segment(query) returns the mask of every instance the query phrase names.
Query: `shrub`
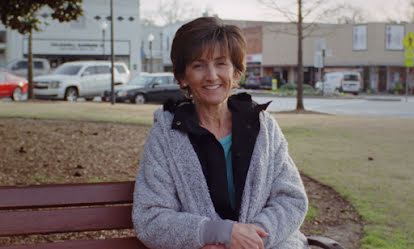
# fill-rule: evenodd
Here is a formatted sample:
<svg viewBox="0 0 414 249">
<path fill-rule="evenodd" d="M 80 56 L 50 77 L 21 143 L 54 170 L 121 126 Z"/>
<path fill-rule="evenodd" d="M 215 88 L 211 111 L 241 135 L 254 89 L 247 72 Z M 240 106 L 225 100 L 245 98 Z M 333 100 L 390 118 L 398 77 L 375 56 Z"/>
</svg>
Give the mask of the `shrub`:
<svg viewBox="0 0 414 249">
<path fill-rule="evenodd" d="M 280 91 L 283 92 L 292 92 L 294 91 L 296 95 L 297 85 L 294 83 L 288 83 L 280 87 Z M 304 94 L 309 95 L 316 95 L 318 92 L 314 87 L 308 84 L 303 84 L 303 90 Z M 290 95 L 290 94 L 291 93 L 287 94 Z"/>
<path fill-rule="evenodd" d="M 280 87 L 280 90 L 283 91 L 296 90 L 296 84 L 292 83 L 287 83 Z"/>
<path fill-rule="evenodd" d="M 391 91 L 395 94 L 399 94 L 403 93 L 403 86 L 401 82 L 397 82 L 399 83 L 396 83 L 394 89 Z"/>
</svg>

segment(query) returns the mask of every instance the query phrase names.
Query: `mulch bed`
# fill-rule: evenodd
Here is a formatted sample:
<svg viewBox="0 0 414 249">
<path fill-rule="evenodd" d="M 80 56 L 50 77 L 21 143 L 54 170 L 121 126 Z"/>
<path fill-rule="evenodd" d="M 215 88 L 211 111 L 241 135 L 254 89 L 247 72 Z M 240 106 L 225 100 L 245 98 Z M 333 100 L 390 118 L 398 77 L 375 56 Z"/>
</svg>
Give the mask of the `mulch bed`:
<svg viewBox="0 0 414 249">
<path fill-rule="evenodd" d="M 72 183 L 134 180 L 137 170 L 139 157 L 146 137 L 150 128 L 145 126 L 89 122 L 22 119 L 0 119 L 0 185 L 22 185 L 52 183 Z M 359 242 L 362 235 L 362 220 L 350 203 L 338 195 L 333 189 L 303 175 L 302 176 L 312 206 L 317 210 L 316 216 L 311 220 L 306 220 L 301 230 L 306 234 L 319 234 L 335 239 L 347 248 L 359 248 Z M 14 238 L 0 238 L 0 245 L 34 242 L 46 242 L 64 237 L 77 239 L 94 236 L 104 237 L 111 236 L 111 232 L 100 233 L 90 232 L 89 233 L 43 236 L 29 236 Z M 122 234 L 128 234 L 132 231 L 127 231 Z"/>
</svg>

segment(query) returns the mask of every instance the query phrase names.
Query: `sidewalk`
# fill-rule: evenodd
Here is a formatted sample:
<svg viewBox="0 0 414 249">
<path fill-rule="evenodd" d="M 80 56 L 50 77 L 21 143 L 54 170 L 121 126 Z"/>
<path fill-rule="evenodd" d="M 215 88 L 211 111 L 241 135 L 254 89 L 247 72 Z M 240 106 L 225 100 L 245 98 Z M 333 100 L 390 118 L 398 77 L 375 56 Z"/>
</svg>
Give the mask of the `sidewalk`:
<svg viewBox="0 0 414 249">
<path fill-rule="evenodd" d="M 304 99 L 362 99 L 376 101 L 405 101 L 405 95 L 381 94 L 370 94 L 362 93 L 358 95 L 346 94 L 333 95 L 333 94 L 323 96 L 321 95 L 304 95 Z M 290 98 L 295 98 L 297 95 L 290 95 L 288 96 L 273 92 L 270 90 L 263 90 L 241 89 L 236 89 L 234 93 L 246 92 L 254 96 L 267 97 Z M 409 94 L 408 98 L 409 102 L 414 101 L 414 96 Z"/>
</svg>

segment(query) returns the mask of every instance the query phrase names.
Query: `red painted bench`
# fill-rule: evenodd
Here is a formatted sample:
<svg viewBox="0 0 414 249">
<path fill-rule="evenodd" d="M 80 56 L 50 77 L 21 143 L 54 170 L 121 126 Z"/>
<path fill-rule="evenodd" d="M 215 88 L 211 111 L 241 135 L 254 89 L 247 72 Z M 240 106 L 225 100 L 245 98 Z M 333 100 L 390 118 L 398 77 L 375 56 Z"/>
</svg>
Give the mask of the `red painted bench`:
<svg viewBox="0 0 414 249">
<path fill-rule="evenodd" d="M 71 184 L 51 185 L 0 187 L 0 237 L 21 235 L 46 234 L 108 230 L 132 229 L 131 213 L 134 182 L 120 182 L 118 183 Z M 11 246 L 0 246 L 0 249 L 81 249 L 148 249 L 135 237 L 123 237 L 121 238 L 99 238 L 87 240 L 75 240 L 55 241 L 48 243 L 15 245 Z M 326 249 L 343 249 L 338 243 L 327 238 L 317 236 L 308 238 L 309 244 Z"/>
</svg>

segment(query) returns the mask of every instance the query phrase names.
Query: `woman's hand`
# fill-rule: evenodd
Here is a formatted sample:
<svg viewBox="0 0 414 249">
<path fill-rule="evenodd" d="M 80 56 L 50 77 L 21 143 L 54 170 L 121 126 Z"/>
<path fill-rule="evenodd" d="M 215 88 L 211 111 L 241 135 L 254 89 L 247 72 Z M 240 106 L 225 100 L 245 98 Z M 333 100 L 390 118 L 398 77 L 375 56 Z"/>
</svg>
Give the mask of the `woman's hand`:
<svg viewBox="0 0 414 249">
<path fill-rule="evenodd" d="M 200 249 L 225 249 L 227 248 L 223 245 L 205 245 L 205 246 Z"/>
<path fill-rule="evenodd" d="M 263 238 L 267 237 L 268 233 L 261 228 L 253 224 L 249 224 L 235 223 L 233 227 L 231 239 L 231 249 L 264 249 L 264 245 Z"/>
</svg>

